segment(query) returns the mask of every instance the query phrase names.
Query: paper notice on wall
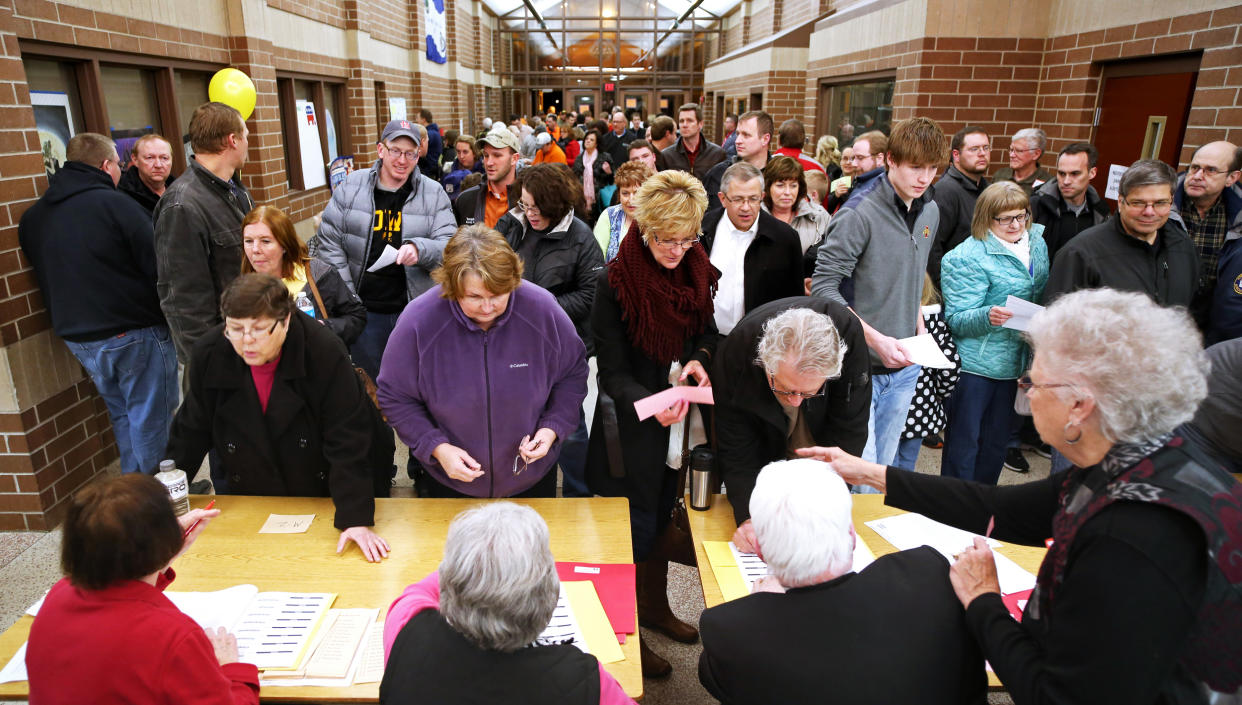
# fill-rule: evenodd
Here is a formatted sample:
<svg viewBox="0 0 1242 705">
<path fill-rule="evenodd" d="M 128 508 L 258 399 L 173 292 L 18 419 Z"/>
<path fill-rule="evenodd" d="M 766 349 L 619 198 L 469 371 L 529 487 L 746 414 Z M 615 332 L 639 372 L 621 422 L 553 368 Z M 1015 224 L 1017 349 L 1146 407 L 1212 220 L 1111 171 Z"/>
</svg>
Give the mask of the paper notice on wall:
<svg viewBox="0 0 1242 705">
<path fill-rule="evenodd" d="M 1108 179 L 1105 191 L 1105 197 L 1116 201 L 1119 197 L 1119 184 L 1123 174 L 1129 169 L 1125 165 L 1110 164 Z"/>
<path fill-rule="evenodd" d="M 389 120 L 403 120 L 407 119 L 406 99 L 402 98 L 388 98 L 390 116 Z"/>
<path fill-rule="evenodd" d="M 318 120 L 313 103 L 298 99 L 295 103 L 295 111 L 297 118 L 304 188 L 309 189 L 327 185 L 326 163 L 322 149 Z"/>
</svg>

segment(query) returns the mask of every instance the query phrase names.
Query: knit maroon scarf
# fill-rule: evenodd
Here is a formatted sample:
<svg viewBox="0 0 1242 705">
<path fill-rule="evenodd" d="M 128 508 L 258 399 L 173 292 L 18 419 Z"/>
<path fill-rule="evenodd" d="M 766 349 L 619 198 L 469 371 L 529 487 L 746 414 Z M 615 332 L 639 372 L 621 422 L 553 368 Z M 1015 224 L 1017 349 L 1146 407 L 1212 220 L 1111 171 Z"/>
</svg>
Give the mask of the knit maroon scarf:
<svg viewBox="0 0 1242 705">
<path fill-rule="evenodd" d="M 713 300 L 719 276 L 701 245 L 697 245 L 688 250 L 677 267 L 670 270 L 658 263 L 643 242 L 637 224 L 632 224 L 609 268 L 608 281 L 616 293 L 627 328 L 627 336 L 634 346 L 658 363 L 667 364 L 679 359 L 686 339 L 703 331 L 713 315 Z"/>
</svg>

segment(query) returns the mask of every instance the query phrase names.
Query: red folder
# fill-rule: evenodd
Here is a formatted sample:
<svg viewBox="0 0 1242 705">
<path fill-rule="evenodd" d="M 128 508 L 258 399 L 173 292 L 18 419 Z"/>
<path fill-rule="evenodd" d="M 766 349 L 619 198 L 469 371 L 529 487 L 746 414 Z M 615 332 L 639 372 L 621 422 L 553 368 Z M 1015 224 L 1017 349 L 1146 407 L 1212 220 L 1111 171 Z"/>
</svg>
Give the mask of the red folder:
<svg viewBox="0 0 1242 705">
<path fill-rule="evenodd" d="M 563 581 L 576 581 L 589 580 L 593 583 L 609 621 L 620 642 L 624 643 L 624 635 L 636 633 L 636 617 L 635 566 L 631 564 L 605 564 L 558 562 L 556 565 L 559 578 Z"/>
<path fill-rule="evenodd" d="M 1021 622 L 1022 616 L 1026 602 L 1031 598 L 1032 590 L 1028 589 L 1023 591 L 1002 595 L 1002 600 L 1015 620 Z"/>
</svg>

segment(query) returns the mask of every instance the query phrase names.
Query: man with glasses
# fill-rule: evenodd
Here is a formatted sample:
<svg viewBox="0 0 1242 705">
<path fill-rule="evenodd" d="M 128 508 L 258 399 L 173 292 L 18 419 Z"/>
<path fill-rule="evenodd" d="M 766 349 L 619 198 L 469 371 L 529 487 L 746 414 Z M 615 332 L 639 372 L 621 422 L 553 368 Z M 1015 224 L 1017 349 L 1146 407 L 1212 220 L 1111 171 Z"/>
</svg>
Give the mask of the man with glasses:
<svg viewBox="0 0 1242 705">
<path fill-rule="evenodd" d="M 888 142 L 887 135 L 877 130 L 872 130 L 859 136 L 852 145 L 852 154 L 847 158 L 843 156 L 843 161 L 851 166 L 854 174 L 849 189 L 843 197 L 833 193 L 829 198 L 827 208 L 830 213 L 834 213 L 849 200 L 855 192 L 868 192 L 875 184 L 868 186 L 874 179 L 884 174 L 886 170 L 885 158 Z"/>
<path fill-rule="evenodd" d="M 938 206 L 940 214 L 940 223 L 928 262 L 927 271 L 938 288 L 940 284 L 940 263 L 942 256 L 970 237 L 973 213 L 978 196 L 990 183 L 986 176 L 991 150 L 990 137 L 981 126 L 967 126 L 956 133 L 951 140 L 951 163 L 942 177 L 936 182 L 933 197 Z"/>
<path fill-rule="evenodd" d="M 702 222 L 703 244 L 713 266 L 721 272 L 714 300 L 714 319 L 719 333 L 726 336 L 747 312 L 770 301 L 802 293 L 802 250 L 798 234 L 791 226 L 780 221 L 762 208 L 764 181 L 762 173 L 750 163 L 740 162 L 731 166 L 724 172 L 718 197 L 724 208 L 707 212 Z"/>
<path fill-rule="evenodd" d="M 171 174 L 172 155 L 170 143 L 158 134 L 149 134 L 141 137 L 135 142 L 131 150 L 131 166 L 124 171 L 117 188 L 136 200 L 149 214 L 153 212 L 157 203 L 168 187 L 172 185 L 174 178 Z"/>
<path fill-rule="evenodd" d="M 866 444 L 871 401 L 870 360 L 860 320 L 845 307 L 829 299 L 802 296 L 782 299 L 760 306 L 744 317 L 718 347 L 711 372 L 718 443 L 718 461 L 738 527 L 733 539 L 741 550 L 754 552 L 754 532 L 750 522 L 749 499 L 760 470 L 769 463 L 797 457 L 795 449 L 826 444 L 859 453 Z"/>
<path fill-rule="evenodd" d="M 1026 128 L 1019 131 L 1012 136 L 1008 153 L 1010 166 L 998 170 L 994 176 L 994 181 L 1013 181 L 1023 188 L 1029 197 L 1035 188 L 1052 179 L 1053 175 L 1038 164 L 1046 147 L 1047 138 L 1043 130 L 1036 128 Z"/>
<path fill-rule="evenodd" d="M 1144 293 L 1161 305 L 1190 307 L 1198 289 L 1200 276 L 1198 255 L 1173 207 L 1173 191 L 1178 177 L 1170 166 L 1156 160 L 1139 160 L 1132 164 L 1119 181 L 1118 213 L 1099 225 L 1086 230 L 1062 247 L 1052 265 L 1044 296 L 1045 305 L 1061 295 L 1081 289 L 1102 287 Z"/>
<path fill-rule="evenodd" d="M 1202 271 L 1204 292 L 1211 292 L 1216 286 L 1218 257 L 1227 240 L 1242 237 L 1242 188 L 1237 187 L 1242 172 L 1242 152 L 1231 142 L 1219 141 L 1204 145 L 1195 152 L 1188 170 L 1180 176 L 1174 194 L 1174 203 L 1199 254 Z"/>
<path fill-rule="evenodd" d="M 1062 247 L 1081 232 L 1106 220 L 1109 215 L 1107 204 L 1090 184 L 1097 172 L 1098 153 L 1092 144 L 1077 141 L 1065 147 L 1058 156 L 1056 167 L 1056 179 L 1037 188 L 1032 195 L 1030 205 L 1034 222 L 1044 226 L 1043 236 L 1048 248 L 1049 260 L 1053 260 Z"/>
<path fill-rule="evenodd" d="M 335 267 L 342 278 L 362 300 L 367 309 L 366 327 L 351 348 L 354 362 L 375 379 L 389 336 L 407 302 L 433 286 L 430 274 L 440 263 L 444 247 L 456 228 L 449 197 L 437 182 L 420 173 L 418 166 L 421 141 L 418 125 L 406 120 L 392 120 L 385 127 L 377 144 L 378 159 L 371 168 L 354 171 L 334 190 L 318 231 L 316 257 Z"/>
</svg>

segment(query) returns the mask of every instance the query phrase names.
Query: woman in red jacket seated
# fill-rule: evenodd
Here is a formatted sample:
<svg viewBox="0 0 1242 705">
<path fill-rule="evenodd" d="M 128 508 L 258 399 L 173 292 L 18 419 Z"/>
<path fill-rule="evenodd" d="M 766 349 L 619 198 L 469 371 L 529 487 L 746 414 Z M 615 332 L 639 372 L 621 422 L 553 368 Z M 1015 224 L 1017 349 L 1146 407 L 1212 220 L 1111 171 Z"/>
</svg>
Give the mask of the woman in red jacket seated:
<svg viewBox="0 0 1242 705">
<path fill-rule="evenodd" d="M 254 665 L 239 663 L 236 638 L 223 629 L 206 632 L 161 593 L 175 577 L 169 563 L 186 550 L 218 510 L 195 510 L 176 518 L 166 489 L 158 480 L 144 474 L 130 474 L 89 484 L 71 499 L 63 530 L 62 567 L 67 575 L 50 590 L 31 628 L 26 657 L 31 702 L 45 705 L 130 702 L 205 705 L 259 703 L 258 671 Z M 199 522 L 184 540 L 183 531 Z"/>
</svg>

